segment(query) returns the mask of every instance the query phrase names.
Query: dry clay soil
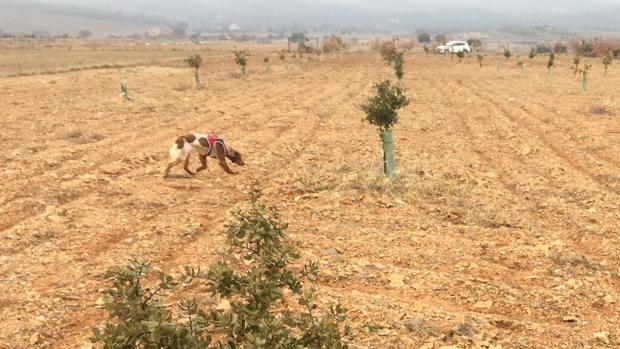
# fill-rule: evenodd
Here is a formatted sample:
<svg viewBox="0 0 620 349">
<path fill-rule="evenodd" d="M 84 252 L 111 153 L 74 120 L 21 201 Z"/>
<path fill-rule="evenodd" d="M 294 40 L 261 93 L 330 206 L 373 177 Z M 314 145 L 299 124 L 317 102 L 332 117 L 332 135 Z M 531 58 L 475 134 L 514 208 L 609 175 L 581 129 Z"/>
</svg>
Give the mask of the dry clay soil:
<svg viewBox="0 0 620 349">
<path fill-rule="evenodd" d="M 121 73 L 128 82 L 131 101 L 122 103 L 118 95 L 119 70 L 111 69 L 0 79 L 0 184 L 0 348 L 89 348 L 90 327 L 104 322 L 105 314 L 95 307 L 106 269 L 134 258 L 146 259 L 167 272 L 178 273 L 185 264 L 208 265 L 227 256 L 222 229 L 232 210 L 246 205 L 251 182 L 261 185 L 264 201 L 279 208 L 290 225 L 290 239 L 302 252 L 302 261 L 319 260 L 322 275 L 318 283 L 320 305 L 342 302 L 355 333 L 354 347 L 399 348 L 608 348 L 620 346 L 620 95 L 620 68 L 613 66 L 605 79 L 598 64 L 592 72 L 588 93 L 579 92 L 579 81 L 568 68 L 570 57 L 560 59 L 549 84 L 543 59 L 527 62 L 523 78 L 514 62 L 505 62 L 498 74 L 490 57 L 481 69 L 471 57 L 460 63 L 445 57 L 408 55 L 404 83 L 412 100 L 394 129 L 399 178 L 391 184 L 380 177 L 381 155 L 378 131 L 366 123 L 358 106 L 370 93 L 372 83 L 393 74 L 377 54 L 362 53 L 318 58 L 288 58 L 286 68 L 273 56 L 269 68 L 253 56 L 247 77 L 238 77 L 231 57 L 210 59 L 202 72 L 206 87 L 200 91 L 192 87 L 192 71 L 181 66 L 130 68 Z M 177 136 L 193 131 L 214 131 L 243 153 L 248 164 L 231 177 L 211 161 L 208 169 L 192 179 L 177 167 L 168 181 L 162 178 L 168 149 Z M 196 157 L 189 166 L 199 167 Z"/>
</svg>

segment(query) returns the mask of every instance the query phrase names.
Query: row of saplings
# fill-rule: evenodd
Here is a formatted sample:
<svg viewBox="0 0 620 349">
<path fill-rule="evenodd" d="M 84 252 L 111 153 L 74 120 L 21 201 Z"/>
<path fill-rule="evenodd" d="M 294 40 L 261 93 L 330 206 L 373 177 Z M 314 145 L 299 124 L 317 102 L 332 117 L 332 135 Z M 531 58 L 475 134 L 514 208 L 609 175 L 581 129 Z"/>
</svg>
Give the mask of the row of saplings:
<svg viewBox="0 0 620 349">
<path fill-rule="evenodd" d="M 366 119 L 372 124 L 378 127 L 382 141 L 384 174 L 393 179 L 396 172 L 392 127 L 398 120 L 398 110 L 407 106 L 409 102 L 402 85 L 404 57 L 404 53 L 398 50 L 393 40 L 383 42 L 379 49 L 381 55 L 392 68 L 397 79 L 396 85 L 390 79 L 374 84 L 376 94 L 367 100 L 360 108 L 366 113 Z M 586 63 L 582 64 L 580 56 L 576 56 L 571 67 L 575 73 L 581 76 L 581 87 L 583 91 L 587 91 L 588 76 L 592 65 Z M 604 73 L 605 77 L 609 67 L 613 61 L 613 52 L 609 50 L 603 58 Z M 547 79 L 551 80 L 552 69 L 555 64 L 555 54 L 551 51 L 547 64 Z M 517 56 L 517 63 L 523 76 L 524 72 L 524 62 Z M 483 55 L 477 54 L 477 60 L 482 68 Z M 512 55 L 507 48 L 503 54 L 508 60 Z M 458 52 L 459 59 L 464 58 L 464 52 Z M 501 66 L 498 59 L 497 64 L 498 73 Z M 530 53 L 531 60 L 535 57 L 535 53 Z"/>
<path fill-rule="evenodd" d="M 202 59 L 200 55 L 196 54 L 184 60 L 189 67 L 194 69 L 194 74 L 196 86 L 201 89 L 202 83 L 199 72 L 202 65 Z M 245 76 L 246 72 L 248 51 L 235 49 L 233 52 L 235 62 L 239 67 L 241 76 Z M 334 36 L 325 42 L 324 52 L 328 53 L 330 52 L 339 51 L 343 46 L 342 40 Z M 285 69 L 288 67 L 284 63 L 286 56 L 286 50 L 283 50 L 278 53 L 279 58 L 284 65 Z M 266 66 L 269 62 L 269 57 L 267 56 L 263 58 L 263 62 Z M 303 57 L 303 50 L 299 49 L 298 51 L 299 57 Z M 296 53 L 293 53 L 291 57 L 296 58 Z M 336 40 L 336 45 L 331 43 Z M 318 50 L 317 54 L 321 52 Z"/>
<path fill-rule="evenodd" d="M 260 203 L 257 195 L 253 195 L 250 208 L 234 212 L 226 228 L 226 240 L 230 250 L 226 257 L 207 268 L 187 266 L 178 278 L 165 273 L 145 262 L 134 261 L 125 266 L 111 268 L 105 275 L 110 284 L 96 304 L 110 315 L 103 327 L 93 328 L 92 342 L 103 344 L 103 348 L 182 348 L 186 349 L 227 348 L 345 348 L 350 332 L 344 308 L 334 303 L 325 311 L 319 311 L 311 288 L 303 283 L 315 281 L 319 273 L 317 262 L 311 262 L 297 270 L 290 266 L 300 258 L 299 252 L 287 241 L 285 232 L 287 225 L 281 222 L 279 212 Z M 200 294 L 200 287 L 183 287 L 197 284 L 204 285 L 213 299 L 220 299 L 218 306 L 205 306 L 203 301 L 208 295 Z M 176 306 L 168 305 L 165 299 L 181 292 L 185 295 L 190 294 L 194 296 L 176 302 Z"/>
<path fill-rule="evenodd" d="M 573 58 L 573 63 L 571 67 L 575 74 L 581 76 L 581 87 L 584 92 L 588 90 L 588 78 L 592 65 L 586 63 L 582 64 L 582 58 L 578 55 Z M 614 57 L 612 50 L 608 50 L 602 59 L 602 63 L 604 71 L 603 76 L 607 76 L 609 66 L 613 63 Z M 555 64 L 555 54 L 551 51 L 548 56 L 547 67 L 547 79 L 551 82 L 552 70 Z M 525 63 L 521 56 L 517 55 L 516 60 L 517 66 L 519 67 L 521 76 L 525 76 Z M 509 49 L 505 49 L 503 55 L 508 61 L 513 55 Z M 484 56 L 479 53 L 476 57 L 481 68 L 482 66 Z M 529 59 L 535 58 L 537 54 L 533 48 L 529 54 Z M 501 67 L 501 61 L 496 59 L 496 67 L 498 73 Z M 464 58 L 464 53 L 460 51 L 457 55 L 460 59 Z"/>
<path fill-rule="evenodd" d="M 396 176 L 395 153 L 392 130 L 392 126 L 396 124 L 398 120 L 398 111 L 409 104 L 409 100 L 405 93 L 402 81 L 404 74 L 404 52 L 398 50 L 395 45 L 394 41 L 385 41 L 380 48 L 380 53 L 384 60 L 393 68 L 396 79 L 396 84 L 389 79 L 377 83 L 372 87 L 375 91 L 375 95 L 368 98 L 366 102 L 360 106 L 366 115 L 366 120 L 371 124 L 378 127 L 382 143 L 383 157 L 383 168 L 385 175 L 392 179 Z"/>
<path fill-rule="evenodd" d="M 194 71 L 194 79 L 197 88 L 202 88 L 203 86 L 202 80 L 200 76 L 200 69 L 203 65 L 203 61 L 201 56 L 197 54 L 194 54 L 183 61 Z M 233 52 L 235 63 L 239 66 L 240 74 L 241 76 L 245 76 L 247 67 L 247 61 L 248 51 L 235 49 Z M 122 80 L 120 94 L 121 98 L 125 101 L 129 100 L 129 96 L 126 81 Z M 285 51 L 280 51 L 279 57 L 283 64 L 286 57 Z M 269 62 L 269 57 L 264 57 L 263 62 L 268 65 Z M 303 57 L 303 53 L 299 50 L 300 57 Z M 296 58 L 296 54 L 293 52 L 293 58 Z M 284 64 L 285 70 L 286 68 L 286 64 Z"/>
<path fill-rule="evenodd" d="M 185 63 L 190 67 L 194 69 L 194 75 L 195 83 L 198 88 L 202 88 L 202 82 L 200 76 L 200 68 L 202 65 L 202 56 L 196 54 L 185 59 Z M 245 75 L 247 64 L 247 50 L 239 50 L 235 49 L 233 52 L 235 59 L 235 63 L 239 66 L 241 75 Z"/>
</svg>

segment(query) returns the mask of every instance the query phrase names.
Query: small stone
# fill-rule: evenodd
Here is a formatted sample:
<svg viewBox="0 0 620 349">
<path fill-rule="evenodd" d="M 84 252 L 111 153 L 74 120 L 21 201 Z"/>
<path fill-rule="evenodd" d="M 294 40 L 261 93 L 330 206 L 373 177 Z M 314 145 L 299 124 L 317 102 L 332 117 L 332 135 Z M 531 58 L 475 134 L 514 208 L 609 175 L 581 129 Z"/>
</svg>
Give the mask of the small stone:
<svg viewBox="0 0 620 349">
<path fill-rule="evenodd" d="M 35 333 L 30 337 L 29 341 L 31 345 L 34 345 L 38 343 L 40 338 L 39 337 L 39 333 Z"/>
<path fill-rule="evenodd" d="M 321 253 L 328 256 L 336 256 L 340 254 L 340 252 L 335 248 L 329 248 L 321 250 Z"/>
<path fill-rule="evenodd" d="M 388 329 L 382 328 L 377 331 L 377 334 L 380 336 L 387 336 L 391 334 L 391 331 Z"/>
<path fill-rule="evenodd" d="M 570 315 L 566 315 L 568 316 L 563 316 L 562 320 L 565 322 L 577 322 L 578 320 L 578 318 L 574 316 Z"/>
<path fill-rule="evenodd" d="M 123 166 L 121 163 L 115 162 L 117 163 L 106 164 L 101 166 L 101 169 L 103 173 L 108 174 L 116 174 L 120 172 L 122 170 Z"/>
<path fill-rule="evenodd" d="M 58 161 L 49 159 L 46 159 L 45 162 L 46 166 L 50 167 L 54 167 L 58 165 L 59 163 Z"/>
<path fill-rule="evenodd" d="M 231 308 L 230 302 L 226 299 L 221 299 L 217 306 L 216 305 L 216 310 L 219 312 L 226 312 L 230 310 Z"/>
<path fill-rule="evenodd" d="M 602 342 L 605 344 L 610 344 L 609 336 L 609 332 L 603 331 L 599 332 L 597 332 L 593 333 L 593 337 L 594 339 Z"/>
<path fill-rule="evenodd" d="M 48 220 L 54 223 L 63 223 L 64 221 L 65 220 L 61 217 L 57 215 L 51 215 L 47 217 Z"/>
<path fill-rule="evenodd" d="M 567 283 L 571 288 L 575 288 L 577 285 L 577 283 L 575 279 L 569 279 Z"/>
<path fill-rule="evenodd" d="M 133 238 L 128 238 L 123 240 L 122 239 L 122 243 L 127 245 L 131 245 L 134 241 Z"/>
<path fill-rule="evenodd" d="M 403 287 L 405 285 L 404 282 L 405 275 L 396 273 L 392 273 L 390 276 L 390 287 L 397 288 Z"/>
<path fill-rule="evenodd" d="M 612 295 L 611 294 L 607 294 L 603 299 L 606 303 L 614 303 L 614 300 Z"/>
<path fill-rule="evenodd" d="M 482 310 L 483 309 L 488 309 L 492 307 L 493 303 L 492 299 L 487 301 L 480 301 L 476 302 L 473 306 L 474 309 Z"/>
</svg>

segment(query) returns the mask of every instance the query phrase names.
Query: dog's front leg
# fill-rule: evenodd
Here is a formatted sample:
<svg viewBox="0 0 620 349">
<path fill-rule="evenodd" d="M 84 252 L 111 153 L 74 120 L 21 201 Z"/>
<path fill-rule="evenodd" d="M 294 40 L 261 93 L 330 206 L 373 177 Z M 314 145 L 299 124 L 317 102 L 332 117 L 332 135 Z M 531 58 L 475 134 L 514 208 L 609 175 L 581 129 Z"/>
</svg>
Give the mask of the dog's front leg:
<svg viewBox="0 0 620 349">
<path fill-rule="evenodd" d="M 202 171 L 207 169 L 207 156 L 205 155 L 199 155 L 199 158 L 201 162 L 202 166 L 201 166 L 196 169 L 196 173 L 198 173 Z"/>
<path fill-rule="evenodd" d="M 218 159 L 220 165 L 225 172 L 229 174 L 237 174 L 231 170 L 228 165 L 226 161 L 225 151 L 222 145 L 218 143 L 217 142 L 215 146 L 216 148 L 216 155 Z"/>
<path fill-rule="evenodd" d="M 195 174 L 189 170 L 189 163 L 190 155 L 188 154 L 185 160 L 184 168 L 186 172 L 190 174 L 192 176 L 196 175 Z"/>
</svg>

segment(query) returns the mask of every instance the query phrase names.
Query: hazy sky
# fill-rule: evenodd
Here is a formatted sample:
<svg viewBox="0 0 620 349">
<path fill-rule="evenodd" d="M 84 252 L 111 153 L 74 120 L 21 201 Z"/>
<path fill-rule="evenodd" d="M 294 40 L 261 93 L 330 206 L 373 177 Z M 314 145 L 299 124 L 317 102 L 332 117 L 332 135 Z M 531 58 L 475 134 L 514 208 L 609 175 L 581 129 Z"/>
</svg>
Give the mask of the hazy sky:
<svg viewBox="0 0 620 349">
<path fill-rule="evenodd" d="M 81 0 L 0 0 L 0 5 L 5 1 L 21 1 L 76 5 L 82 7 L 116 11 L 126 14 L 140 14 L 165 17 L 169 22 L 186 21 L 194 28 L 219 28 L 236 22 L 243 28 L 264 28 L 295 24 L 318 27 L 324 24 L 335 28 L 353 26 L 383 30 L 409 31 L 419 29 L 483 30 L 508 25 L 526 26 L 537 25 L 548 25 L 567 30 L 579 29 L 598 30 L 609 29 L 620 31 L 620 0 Z"/>
<path fill-rule="evenodd" d="M 610 7 L 620 6 L 620 0 L 476 0 L 334 0 L 183 0 L 39 0 L 44 2 L 71 4 L 92 7 L 163 14 L 186 15 L 195 15 L 197 11 L 220 11 L 224 12 L 250 10 L 258 8 L 275 10 L 285 8 L 312 8 L 316 6 L 328 8 L 333 6 L 363 10 L 387 11 L 399 8 L 410 11 L 416 11 L 439 10 L 449 8 L 479 8 L 503 14 L 526 13 L 572 13 L 589 10 L 598 10 Z"/>
</svg>

